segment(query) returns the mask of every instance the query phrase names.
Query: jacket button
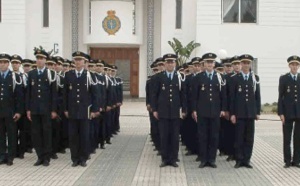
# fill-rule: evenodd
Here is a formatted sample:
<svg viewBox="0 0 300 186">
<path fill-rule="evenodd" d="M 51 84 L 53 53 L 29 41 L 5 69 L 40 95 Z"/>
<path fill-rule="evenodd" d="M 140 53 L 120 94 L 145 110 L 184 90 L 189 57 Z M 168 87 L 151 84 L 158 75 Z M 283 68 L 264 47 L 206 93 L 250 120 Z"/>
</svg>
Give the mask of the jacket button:
<svg viewBox="0 0 300 186">
<path fill-rule="evenodd" d="M 212 86 L 212 84 L 209 85 Z"/>
<path fill-rule="evenodd" d="M 212 89 L 209 90 L 212 91 Z"/>
<path fill-rule="evenodd" d="M 41 79 L 38 79 L 38 81 L 41 81 Z"/>
<path fill-rule="evenodd" d="M 246 91 L 247 92 L 248 92 L 247 88 Z"/>
<path fill-rule="evenodd" d="M 77 103 L 80 103 L 80 101 L 77 101 Z"/>
<path fill-rule="evenodd" d="M 40 87 L 40 84 L 38 84 L 38 87 Z"/>
<path fill-rule="evenodd" d="M 42 96 L 38 95 L 38 99 L 39 98 Z"/>
<path fill-rule="evenodd" d="M 40 92 L 40 90 L 37 91 Z"/>
<path fill-rule="evenodd" d="M 248 102 L 248 99 L 246 99 L 246 102 Z"/>
<path fill-rule="evenodd" d="M 77 89 L 77 93 L 78 92 L 81 90 Z"/>
<path fill-rule="evenodd" d="M 172 102 L 172 99 L 170 99 L 170 102 Z"/>
<path fill-rule="evenodd" d="M 248 97 L 248 94 L 246 94 L 246 97 Z"/>
<path fill-rule="evenodd" d="M 212 101 L 212 98 L 210 98 L 210 101 Z"/>
<path fill-rule="evenodd" d="M 170 94 L 170 97 L 172 97 L 172 94 Z"/>
<path fill-rule="evenodd" d="M 172 89 L 170 89 L 170 92 L 172 92 Z"/>
<path fill-rule="evenodd" d="M 80 95 L 77 95 L 77 97 L 80 97 Z"/>
<path fill-rule="evenodd" d="M 248 87 L 248 85 L 245 86 Z"/>
<path fill-rule="evenodd" d="M 297 102 L 297 99 L 295 99 L 295 102 Z"/>
</svg>

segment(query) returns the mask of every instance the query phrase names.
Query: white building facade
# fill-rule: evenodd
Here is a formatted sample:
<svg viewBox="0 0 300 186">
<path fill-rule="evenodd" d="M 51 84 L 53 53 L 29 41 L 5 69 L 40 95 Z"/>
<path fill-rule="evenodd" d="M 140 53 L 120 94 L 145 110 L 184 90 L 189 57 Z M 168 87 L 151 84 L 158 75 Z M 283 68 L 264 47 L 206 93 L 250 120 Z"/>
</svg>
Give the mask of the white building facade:
<svg viewBox="0 0 300 186">
<path fill-rule="evenodd" d="M 25 58 L 33 58 L 33 48 L 41 45 L 48 50 L 54 50 L 55 54 L 70 59 L 73 51 L 80 50 L 88 53 L 94 58 L 100 58 L 111 64 L 117 64 L 120 68 L 120 76 L 127 80 L 127 88 L 132 96 L 145 97 L 145 84 L 149 70 L 149 66 L 155 59 L 172 50 L 168 43 L 174 36 L 185 44 L 193 40 L 202 44 L 191 56 L 200 56 L 208 51 L 217 53 L 221 49 L 225 49 L 229 56 L 238 55 L 246 53 L 253 55 L 257 60 L 257 72 L 261 80 L 262 103 L 271 103 L 277 101 L 277 90 L 279 76 L 288 71 L 286 59 L 290 56 L 296 54 L 300 55 L 298 47 L 300 43 L 300 0 L 294 0 L 165 0 L 0 0 L 0 52 L 5 52 L 11 54 L 18 54 Z"/>
</svg>

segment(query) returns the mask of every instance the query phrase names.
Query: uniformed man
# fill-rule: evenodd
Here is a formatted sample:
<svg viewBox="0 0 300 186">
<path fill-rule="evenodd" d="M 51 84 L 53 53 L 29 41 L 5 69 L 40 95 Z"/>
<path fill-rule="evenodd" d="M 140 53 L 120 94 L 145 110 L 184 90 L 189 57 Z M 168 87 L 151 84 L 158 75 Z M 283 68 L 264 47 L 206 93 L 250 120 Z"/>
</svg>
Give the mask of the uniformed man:
<svg viewBox="0 0 300 186">
<path fill-rule="evenodd" d="M 26 116 L 25 112 L 23 112 L 21 117 L 16 123 L 17 129 L 17 148 L 16 157 L 22 159 L 24 158 L 24 154 L 26 150 L 27 141 L 26 140 L 26 123 L 24 119 Z M 19 71 L 21 66 L 22 60 L 21 56 L 17 55 L 12 55 L 11 58 L 11 63 L 12 69 L 14 73 L 19 75 L 22 81 L 22 82 L 21 86 L 22 92 L 25 92 L 25 88 L 27 80 L 27 76 Z M 26 98 L 24 97 L 20 98 L 23 100 Z"/>
<path fill-rule="evenodd" d="M 279 82 L 279 86 L 278 109 L 278 115 L 279 115 L 283 125 L 283 142 L 284 146 L 283 150 L 284 156 L 284 164 L 285 162 L 284 168 L 288 168 L 292 165 L 296 167 L 300 168 L 300 118 L 300 105 L 298 99 L 300 96 L 300 77 L 298 71 L 300 64 L 300 57 L 295 55 L 287 59 L 288 65 L 289 63 L 290 72 L 285 74 L 280 77 Z M 291 154 L 291 143 L 292 131 L 293 133 L 293 157 Z"/>
<path fill-rule="evenodd" d="M 99 112 L 100 110 L 99 123 L 99 129 L 97 139 L 101 149 L 105 149 L 105 131 L 104 116 L 106 105 L 106 83 L 106 78 L 104 72 L 104 61 L 103 61 L 99 59 L 96 63 L 96 74 L 97 76 L 99 89 L 100 95 L 99 103 L 100 107 Z M 98 147 L 98 144 L 97 145 Z"/>
<path fill-rule="evenodd" d="M 71 153 L 72 167 L 75 167 L 79 165 L 85 167 L 87 166 L 86 162 L 88 158 L 89 154 L 89 120 L 95 118 L 99 113 L 97 104 L 97 88 L 95 82 L 93 82 L 90 72 L 84 69 L 85 68 L 85 64 L 88 60 L 85 53 L 78 51 L 72 54 L 77 69 L 68 71 L 65 75 L 64 84 L 64 104 L 63 104 L 66 117 L 69 119 L 69 142 Z"/>
<path fill-rule="evenodd" d="M 13 165 L 13 161 L 16 155 L 17 131 L 16 122 L 20 119 L 24 109 L 23 93 L 22 88 L 22 81 L 21 77 L 17 74 L 9 70 L 9 65 L 11 58 L 8 54 L 0 54 L 0 75 L 1 73 L 0 82 L 0 141 L 0 164 L 6 163 L 9 166 Z M 8 140 L 7 142 L 8 146 L 6 146 L 6 136 Z M 6 149 L 8 150 L 6 155 Z"/>
<path fill-rule="evenodd" d="M 46 67 L 45 64 L 48 57 L 49 57 L 47 52 L 43 50 L 36 50 L 35 52 L 37 69 L 32 70 L 28 74 L 28 79 L 26 93 L 26 106 L 27 116 L 30 121 L 32 121 L 32 141 L 38 157 L 38 159 L 34 166 L 38 166 L 43 164 L 45 166 L 49 166 L 50 161 L 50 157 L 52 153 L 52 126 L 51 119 L 55 119 L 57 116 L 57 102 L 56 77 L 55 72 Z"/>
<path fill-rule="evenodd" d="M 215 163 L 218 144 L 219 131 L 220 123 L 220 117 L 223 117 L 225 114 L 227 102 L 225 84 L 226 84 L 221 75 L 214 70 L 216 55 L 213 53 L 207 53 L 202 56 L 202 58 L 205 62 L 206 70 L 198 74 L 193 82 L 193 100 L 198 100 L 193 102 L 193 117 L 198 125 L 198 136 L 200 147 L 199 149 L 201 161 L 199 168 L 204 168 L 205 166 L 209 166 L 213 168 L 218 167 Z"/>
<path fill-rule="evenodd" d="M 252 168 L 252 165 L 250 165 L 250 161 L 252 154 L 254 139 L 254 126 L 255 120 L 259 119 L 261 108 L 261 100 L 260 93 L 259 76 L 255 75 L 253 71 L 250 71 L 251 65 L 254 58 L 250 54 L 240 55 L 241 67 L 241 73 L 237 74 L 231 78 L 230 93 L 230 106 L 231 122 L 236 125 L 235 137 L 236 151 L 236 161 L 235 168 L 239 168 L 243 166 L 247 168 Z"/>
<path fill-rule="evenodd" d="M 26 115 L 26 113 L 24 113 L 24 115 L 22 117 L 24 121 L 25 132 L 26 140 L 26 152 L 28 153 L 32 153 L 32 148 L 33 148 L 31 136 L 31 123 L 28 119 Z M 28 81 L 28 74 L 32 69 L 31 67 L 33 63 L 33 61 L 29 59 L 23 59 L 22 63 L 23 71 L 24 69 L 23 77 L 26 79 L 23 79 L 24 88 L 24 92 L 26 92 L 27 85 Z"/>
<path fill-rule="evenodd" d="M 184 82 L 182 77 L 176 70 L 176 64 L 177 56 L 174 54 L 166 54 L 163 58 L 166 64 L 165 65 L 166 71 L 158 74 L 153 83 L 153 87 L 151 108 L 153 109 L 153 114 L 155 118 L 159 120 L 159 127 L 161 139 L 161 148 L 162 162 L 160 167 L 164 167 L 170 165 L 174 167 L 178 167 L 177 161 L 179 148 L 179 138 L 180 120 L 180 116 L 185 117 L 186 111 L 186 98 L 185 87 Z"/>
<path fill-rule="evenodd" d="M 229 111 L 228 104 L 227 104 L 227 108 L 225 113 L 225 117 L 222 117 L 220 123 L 220 131 L 219 142 L 219 146 L 220 156 L 224 155 L 228 155 L 228 150 L 229 142 L 228 138 L 230 138 L 230 136 L 226 135 L 226 132 L 228 132 L 228 127 L 230 127 L 229 116 Z M 226 90 L 226 94 L 229 95 L 229 90 L 228 85 L 229 87 L 228 78 L 232 75 L 231 67 L 231 62 L 230 58 L 225 58 L 227 59 L 222 59 L 221 61 L 223 69 L 223 76 L 226 82 L 225 88 Z M 230 103 L 229 102 L 229 96 L 227 96 L 227 103 Z M 234 139 L 234 138 L 235 137 L 231 138 Z"/>
<path fill-rule="evenodd" d="M 121 78 L 117 76 L 118 67 L 115 65 L 113 65 L 112 68 L 112 78 L 114 78 L 114 82 L 116 86 L 116 99 L 117 101 L 115 111 L 115 118 L 114 116 L 115 122 L 115 134 L 117 134 L 117 132 L 120 132 L 120 109 L 123 103 L 123 82 Z"/>
<path fill-rule="evenodd" d="M 31 66 L 32 66 L 33 61 L 29 59 L 23 59 L 22 64 L 23 69 L 25 74 L 29 74 L 27 73 L 32 70 Z"/>
<path fill-rule="evenodd" d="M 184 121 L 183 126 L 183 135 L 185 139 L 185 144 L 187 148 L 188 152 L 186 154 L 187 156 L 197 154 L 198 156 L 198 148 L 199 148 L 197 140 L 197 124 L 194 119 L 193 121 L 192 114 L 192 102 L 196 100 L 192 100 L 192 96 L 193 86 L 192 88 L 194 78 L 200 71 L 200 64 L 201 58 L 199 57 L 195 57 L 191 60 L 191 64 L 193 65 L 192 73 L 191 74 L 186 76 L 186 83 L 187 105 L 187 115 Z"/>
<path fill-rule="evenodd" d="M 55 125 L 57 125 L 56 127 L 55 134 L 53 134 L 53 144 L 55 140 L 57 144 L 52 146 L 56 148 L 54 152 L 59 153 L 57 152 L 64 154 L 67 152 L 65 150 L 68 146 L 68 125 L 67 120 L 64 114 L 63 107 L 63 95 L 64 79 L 65 73 L 66 73 L 69 66 L 69 62 L 64 60 L 63 58 L 59 56 L 55 56 L 56 60 L 56 64 L 54 66 L 57 76 L 57 87 L 58 95 L 57 104 L 58 110 L 57 108 L 58 116 L 55 121 Z M 57 155 L 53 154 L 53 159 L 55 159 Z"/>
<path fill-rule="evenodd" d="M 155 78 L 158 77 L 158 74 L 164 72 L 165 70 L 165 62 L 163 58 L 161 56 L 154 61 L 154 64 L 155 68 L 153 69 L 154 73 L 151 77 L 149 81 L 148 90 L 149 88 L 148 95 L 149 98 L 147 108 L 149 112 L 150 109 L 150 118 L 152 125 L 151 135 L 153 136 L 152 138 L 154 145 L 155 146 L 154 151 L 158 150 L 157 154 L 158 156 L 161 155 L 161 139 L 160 134 L 158 121 L 153 115 L 153 110 L 151 106 L 152 100 L 152 95 L 151 95 L 153 88 L 153 82 L 155 82 Z"/>
<path fill-rule="evenodd" d="M 63 63 L 62 67 L 63 65 L 62 72 L 65 73 L 70 70 L 71 61 L 67 59 L 64 59 Z"/>
</svg>

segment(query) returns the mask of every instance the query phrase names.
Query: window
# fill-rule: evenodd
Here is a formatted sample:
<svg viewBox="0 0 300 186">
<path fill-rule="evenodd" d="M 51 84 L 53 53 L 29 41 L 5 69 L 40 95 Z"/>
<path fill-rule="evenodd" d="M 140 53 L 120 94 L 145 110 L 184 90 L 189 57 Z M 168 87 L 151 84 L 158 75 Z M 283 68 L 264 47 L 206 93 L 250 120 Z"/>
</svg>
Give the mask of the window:
<svg viewBox="0 0 300 186">
<path fill-rule="evenodd" d="M 43 0 L 43 27 L 49 27 L 49 0 Z"/>
<path fill-rule="evenodd" d="M 256 23 L 257 21 L 257 0 L 223 0 L 223 22 L 226 23 Z"/>
<path fill-rule="evenodd" d="M 176 0 L 176 29 L 181 29 L 182 25 L 182 0 Z"/>
<path fill-rule="evenodd" d="M 2 0 L 0 0 L 0 22 L 2 22 Z"/>
</svg>

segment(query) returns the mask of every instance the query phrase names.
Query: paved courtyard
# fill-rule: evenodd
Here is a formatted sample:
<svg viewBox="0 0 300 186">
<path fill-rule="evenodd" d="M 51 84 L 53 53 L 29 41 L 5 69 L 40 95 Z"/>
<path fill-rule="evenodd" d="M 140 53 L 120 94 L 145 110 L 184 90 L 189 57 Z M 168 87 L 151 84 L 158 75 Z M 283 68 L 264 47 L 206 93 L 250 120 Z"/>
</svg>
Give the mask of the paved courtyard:
<svg viewBox="0 0 300 186">
<path fill-rule="evenodd" d="M 97 153 L 93 155 L 86 168 L 80 167 L 75 168 L 71 167 L 70 155 L 69 151 L 65 154 L 58 154 L 59 160 L 52 160 L 50 166 L 46 168 L 42 166 L 34 167 L 33 164 L 36 160 L 35 154 L 25 154 L 25 160 L 15 159 L 13 166 L 9 167 L 5 165 L 0 165 L 0 185 L 26 185 L 30 186 L 37 185 L 110 185 L 122 186 L 133 185 L 139 186 L 170 185 L 190 186 L 199 185 L 300 185 L 300 169 L 294 168 L 284 169 L 282 161 L 282 139 L 281 124 L 276 116 L 262 116 L 262 119 L 271 119 L 269 120 L 261 120 L 256 123 L 256 130 L 255 145 L 252 159 L 252 163 L 254 167 L 252 170 L 241 168 L 237 170 L 233 168 L 234 162 L 227 163 L 224 157 L 218 157 L 217 161 L 218 169 L 209 168 L 199 169 L 195 156 L 184 156 L 185 151 L 185 147 L 181 147 L 179 157 L 180 159 L 179 168 L 166 167 L 159 169 L 160 157 L 156 156 L 149 138 L 149 122 L 144 102 L 125 102 L 121 112 L 121 133 L 112 140 L 113 144 L 108 146 L 105 150 L 97 150 Z"/>
</svg>

